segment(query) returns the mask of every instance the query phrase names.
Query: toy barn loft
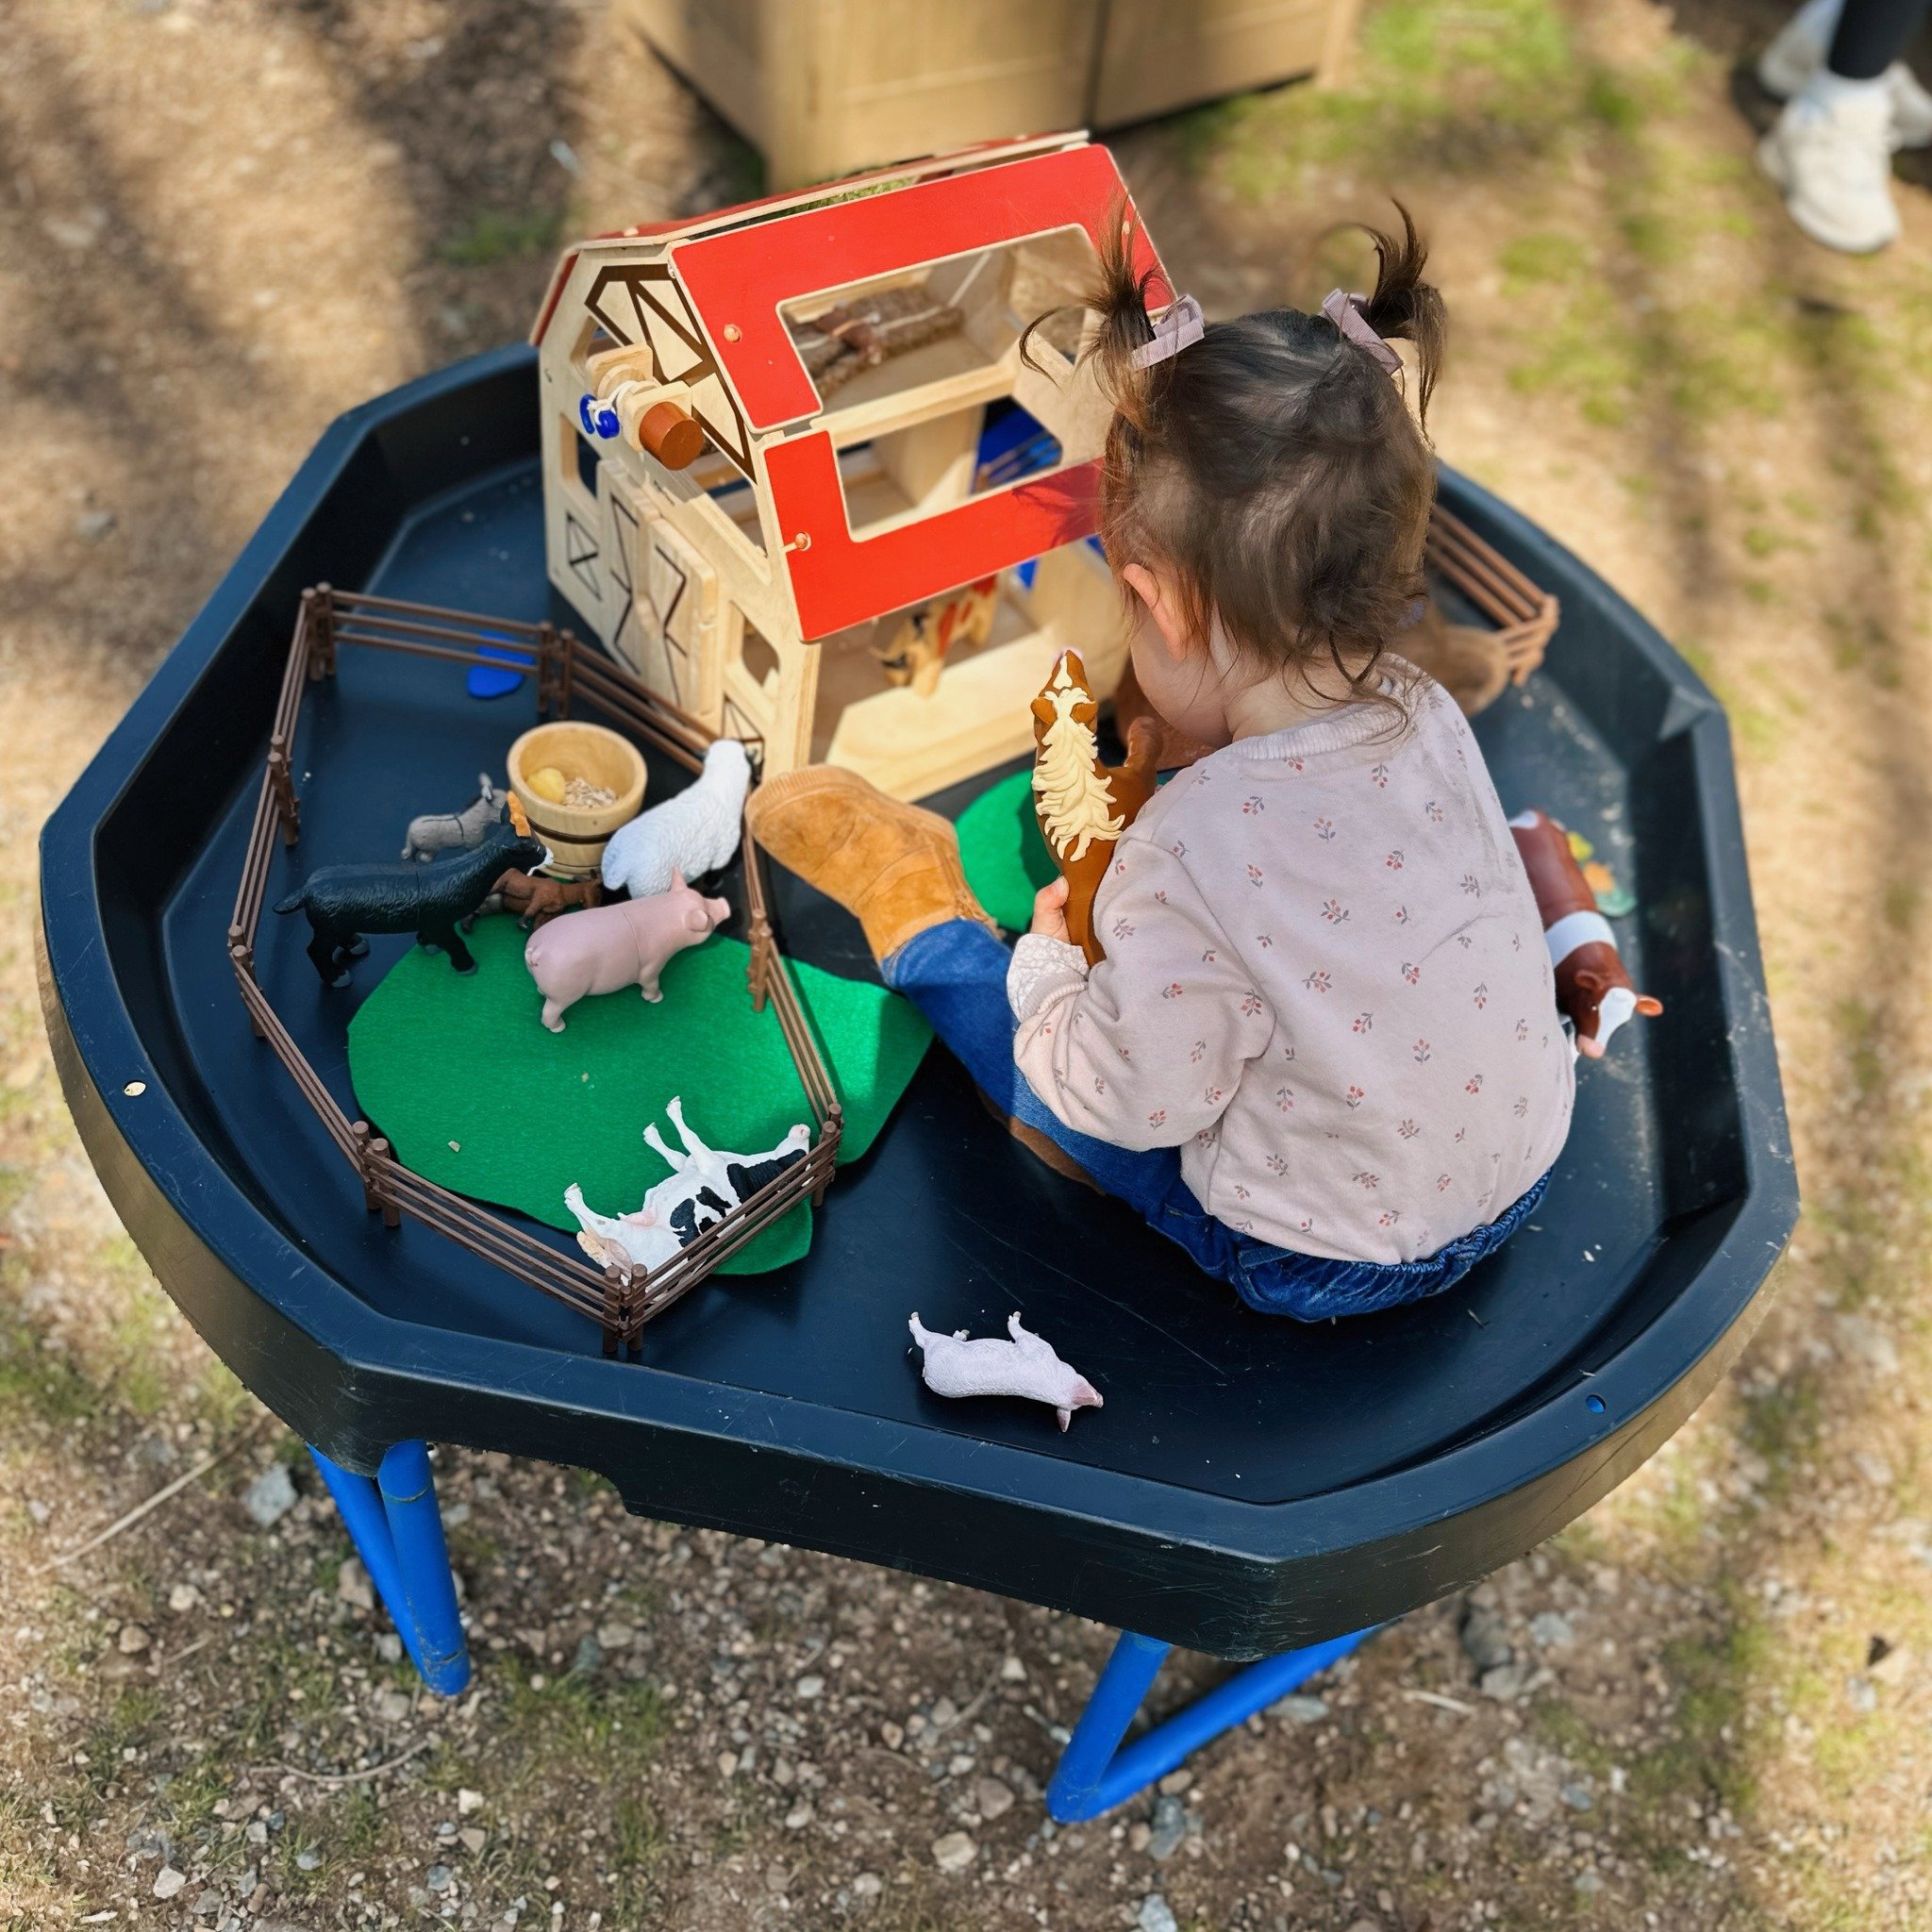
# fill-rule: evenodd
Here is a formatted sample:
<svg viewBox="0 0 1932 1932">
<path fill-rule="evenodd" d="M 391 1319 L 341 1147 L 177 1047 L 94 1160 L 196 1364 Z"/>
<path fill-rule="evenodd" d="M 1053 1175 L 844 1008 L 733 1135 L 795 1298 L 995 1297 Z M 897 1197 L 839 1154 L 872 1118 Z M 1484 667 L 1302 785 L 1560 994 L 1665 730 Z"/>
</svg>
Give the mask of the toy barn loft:
<svg viewBox="0 0 1932 1932">
<path fill-rule="evenodd" d="M 979 147 L 658 228 L 586 241 L 561 259 L 539 322 L 547 560 L 551 580 L 597 637 L 656 691 L 720 731 L 761 737 L 769 773 L 821 759 L 851 766 L 900 797 L 919 797 L 1031 749 L 1030 699 L 1064 645 L 1079 646 L 1100 694 L 1110 694 L 1124 656 L 1124 629 L 1093 530 L 1107 409 L 1075 358 L 1097 234 L 1129 204 L 1110 155 L 1078 135 Z M 1171 296 L 1138 224 L 1133 242 L 1157 306 Z M 1035 338 L 1036 372 L 1020 358 L 1021 331 L 1038 315 L 1072 306 Z"/>
</svg>

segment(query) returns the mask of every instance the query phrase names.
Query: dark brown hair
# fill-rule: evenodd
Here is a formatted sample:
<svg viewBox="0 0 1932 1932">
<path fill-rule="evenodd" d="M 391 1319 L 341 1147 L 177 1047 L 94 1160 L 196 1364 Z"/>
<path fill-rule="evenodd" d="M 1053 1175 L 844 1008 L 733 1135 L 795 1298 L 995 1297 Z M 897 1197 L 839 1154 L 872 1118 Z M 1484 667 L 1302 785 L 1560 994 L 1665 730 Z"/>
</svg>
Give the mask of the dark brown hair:
<svg viewBox="0 0 1932 1932">
<path fill-rule="evenodd" d="M 1427 250 L 1400 203 L 1401 237 L 1362 227 L 1378 258 L 1376 283 L 1361 312 L 1379 337 L 1407 339 L 1416 347 L 1418 420 L 1410 417 L 1398 381 L 1326 317 L 1284 308 L 1207 325 L 1203 339 L 1147 370 L 1133 367 L 1133 351 L 1155 339 L 1145 298 L 1148 276 L 1134 274 L 1124 208 L 1107 223 L 1097 282 L 1085 300 L 1098 325 L 1081 352 L 1116 412 L 1107 441 L 1101 537 L 1116 575 L 1129 562 L 1164 567 L 1175 579 L 1185 618 L 1201 638 L 1215 615 L 1241 654 L 1285 671 L 1329 661 L 1357 697 L 1380 691 L 1376 661 L 1424 592 L 1423 555 L 1434 489 L 1434 465 L 1423 425 L 1442 352 L 1445 318 L 1440 294 L 1421 278 Z"/>
</svg>

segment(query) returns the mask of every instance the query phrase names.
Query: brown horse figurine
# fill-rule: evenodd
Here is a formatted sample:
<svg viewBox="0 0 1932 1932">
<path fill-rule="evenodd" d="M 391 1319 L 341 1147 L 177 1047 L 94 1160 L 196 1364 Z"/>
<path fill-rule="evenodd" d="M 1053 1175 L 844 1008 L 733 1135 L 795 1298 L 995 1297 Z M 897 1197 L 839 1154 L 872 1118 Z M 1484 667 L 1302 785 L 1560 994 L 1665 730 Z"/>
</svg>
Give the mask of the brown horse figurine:
<svg viewBox="0 0 1932 1932">
<path fill-rule="evenodd" d="M 1046 844 L 1069 888 L 1065 914 L 1069 936 L 1093 965 L 1106 956 L 1092 924 L 1093 901 L 1118 839 L 1156 790 L 1158 724 L 1150 714 L 1136 719 L 1128 730 L 1126 761 L 1115 768 L 1100 761 L 1095 733 L 1098 707 L 1077 653 L 1069 649 L 1057 660 L 1051 676 L 1032 702 L 1036 748 L 1033 786 L 1037 817 Z"/>
<path fill-rule="evenodd" d="M 1633 1016 L 1656 1017 L 1664 1010 L 1657 998 L 1638 993 L 1621 958 L 1608 924 L 1598 912 L 1595 898 L 1572 851 L 1566 830 L 1544 812 L 1530 809 L 1508 822 L 1533 890 L 1555 973 L 1557 1008 L 1574 1023 L 1577 1051 L 1586 1058 L 1602 1058 L 1611 1035 Z"/>
<path fill-rule="evenodd" d="M 603 897 L 601 880 L 594 876 L 574 883 L 528 874 L 513 868 L 503 873 L 492 887 L 491 895 L 478 909 L 483 913 L 506 911 L 517 917 L 525 930 L 539 928 L 568 908 L 599 907 Z"/>
</svg>

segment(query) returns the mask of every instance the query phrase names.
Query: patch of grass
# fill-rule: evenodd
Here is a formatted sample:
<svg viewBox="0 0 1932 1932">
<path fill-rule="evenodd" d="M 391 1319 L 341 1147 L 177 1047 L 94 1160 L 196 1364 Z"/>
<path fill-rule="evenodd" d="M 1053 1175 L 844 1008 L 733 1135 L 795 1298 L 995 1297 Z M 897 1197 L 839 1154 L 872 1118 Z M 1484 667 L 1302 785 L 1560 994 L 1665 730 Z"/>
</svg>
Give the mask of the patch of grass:
<svg viewBox="0 0 1932 1932">
<path fill-rule="evenodd" d="M 1582 242 L 1573 235 L 1551 231 L 1536 231 L 1512 239 L 1499 253 L 1498 261 L 1508 291 L 1513 293 L 1534 286 L 1571 286 L 1590 272 L 1590 255 Z"/>
<path fill-rule="evenodd" d="M 601 1491 L 608 1491 L 614 1498 L 617 1494 L 614 1485 L 598 1472 L 581 1467 L 572 1466 L 566 1473 L 572 1500 L 579 1504 L 587 1503 Z"/>
<path fill-rule="evenodd" d="M 1763 1705 L 1755 1695 L 1763 1677 L 1771 1646 L 1770 1632 L 1750 1612 L 1739 1591 L 1725 1590 L 1725 1621 L 1709 1635 L 1684 1638 L 1667 1646 L 1662 1662 L 1678 1690 L 1673 1734 L 1663 1744 L 1635 1760 L 1630 1769 L 1630 1790 L 1651 1807 L 1686 1794 L 1705 1803 L 1714 1799 L 1740 1818 L 1747 1813 L 1756 1792 L 1749 1737 Z"/>
<path fill-rule="evenodd" d="M 557 246 L 564 227 L 561 209 L 531 209 L 516 210 L 485 209 L 475 212 L 461 227 L 444 239 L 436 252 L 442 261 L 458 267 L 478 268 L 549 251 Z"/>
<path fill-rule="evenodd" d="M 385 1821 L 383 1807 L 375 1786 L 369 1782 L 347 1787 L 331 1806 L 327 1815 L 334 1857 L 348 1870 L 369 1861 L 382 1840 Z"/>
<path fill-rule="evenodd" d="M 574 1672 L 545 1678 L 539 1689 L 534 1674 L 519 1667 L 509 1684 L 505 1704 L 511 1727 L 533 1755 L 570 1753 L 581 1762 L 588 1755 L 608 1760 L 646 1755 L 665 1730 L 667 1719 L 657 1685 Z"/>
<path fill-rule="evenodd" d="M 33 1175 L 29 1170 L 13 1164 L 0 1164 L 0 1219 L 9 1216 L 33 1185 Z"/>
<path fill-rule="evenodd" d="M 1760 706 L 1726 701 L 1726 708 L 1733 726 L 1745 748 L 1755 757 L 1768 760 L 1774 756 L 1784 737 L 1783 724 L 1776 716 Z"/>
<path fill-rule="evenodd" d="M 56 1428 L 66 1428 L 90 1417 L 98 1407 L 97 1393 L 62 1353 L 47 1349 L 26 1324 L 0 1319 L 0 1421 L 13 1426 L 33 1419 Z"/>
<path fill-rule="evenodd" d="M 1545 1698 L 1532 1706 L 1532 1719 L 1548 1741 L 1562 1755 L 1599 1780 L 1607 1779 L 1615 1757 L 1593 1727 L 1574 1706 L 1557 1698 Z"/>
<path fill-rule="evenodd" d="M 322 1840 L 307 1825 L 291 1819 L 275 1842 L 272 1856 L 277 1889 L 297 1902 L 310 1898 L 320 1890 L 325 1882 L 326 1862 L 305 1871 L 298 1861 L 304 1852 L 323 1852 Z"/>
<path fill-rule="evenodd" d="M 1882 1023 L 1878 1012 L 1862 999 L 1852 997 L 1838 1001 L 1833 1010 L 1834 1022 L 1841 1037 L 1850 1072 L 1859 1096 L 1868 1099 L 1877 1091 L 1884 1079 L 1886 1067 Z"/>
<path fill-rule="evenodd" d="M 1802 541 L 1777 529 L 1763 525 L 1755 525 L 1745 527 L 1740 540 L 1747 554 L 1756 558 L 1767 558 L 1784 550 L 1809 548 Z"/>
<path fill-rule="evenodd" d="M 122 1690 L 105 1714 L 95 1720 L 87 1732 L 84 1748 L 90 1761 L 81 1774 L 95 1798 L 104 1797 L 106 1786 L 123 1774 L 122 1751 L 149 1741 L 167 1707 L 158 1692 L 150 1687 L 132 1687 Z"/>
<path fill-rule="evenodd" d="M 214 1817 L 214 1807 L 233 1787 L 236 1768 L 215 1751 L 202 1751 L 170 1777 L 160 1791 L 167 1823 L 175 1832 L 189 1832 L 208 1824 Z"/>
<path fill-rule="evenodd" d="M 1775 1506 L 1790 1492 L 1793 1477 L 1816 1447 L 1822 1422 L 1822 1407 L 1817 1389 L 1808 1380 L 1794 1378 L 1771 1390 L 1748 1395 L 1743 1405 L 1739 1434 L 1744 1444 L 1768 1463 L 1771 1472 L 1761 1489 L 1767 1502 Z"/>
<path fill-rule="evenodd" d="M 309 1633 L 292 1624 L 281 1629 L 259 1625 L 234 1673 L 238 1731 L 242 1750 L 253 1759 L 267 1756 L 275 1736 L 288 1722 L 291 1703 L 306 1704 L 310 1710 L 325 1709 L 335 1695 L 334 1673 L 328 1662 L 315 1653 Z M 301 1700 L 292 1699 L 290 1692 L 300 1690 Z"/>
<path fill-rule="evenodd" d="M 611 1866 L 616 1875 L 607 1916 L 617 1924 L 647 1924 L 658 1900 L 659 1869 L 670 1842 L 657 1813 L 640 1799 L 626 1798 L 618 1801 L 613 1818 L 615 1841 Z"/>
<path fill-rule="evenodd" d="M 118 1306 L 111 1333 L 111 1388 L 116 1401 L 142 1419 L 153 1419 L 168 1407 L 175 1391 L 174 1357 L 168 1343 L 178 1318 L 171 1300 L 151 1274 L 134 1243 L 123 1234 L 103 1241 L 96 1253 L 96 1265 L 106 1290 Z"/>
<path fill-rule="evenodd" d="M 1505 153 L 1541 154 L 1565 139 L 1579 117 L 1591 117 L 1592 68 L 1579 55 L 1565 19 L 1554 0 L 1491 0 L 1480 7 L 1442 7 L 1434 0 L 1388 0 L 1362 23 L 1355 85 L 1330 90 L 1297 88 L 1239 98 L 1193 112 L 1183 124 L 1184 153 L 1198 166 L 1213 166 L 1238 193 L 1260 203 L 1290 193 L 1308 166 L 1343 160 L 1367 161 L 1395 179 L 1427 168 L 1467 170 Z"/>
<path fill-rule="evenodd" d="M 39 1807 L 25 1789 L 0 1789 L 0 1902 L 11 1894 L 19 1898 L 52 1889 L 58 1871 L 51 1851 L 34 1849 L 31 1834 L 39 1822 Z M 23 1929 L 28 1922 L 23 1917 L 1 1922 Z"/>
<path fill-rule="evenodd" d="M 210 1359 L 203 1370 L 193 1391 L 192 1407 L 224 1437 L 251 1407 L 253 1399 L 237 1376 L 219 1359 Z"/>
</svg>

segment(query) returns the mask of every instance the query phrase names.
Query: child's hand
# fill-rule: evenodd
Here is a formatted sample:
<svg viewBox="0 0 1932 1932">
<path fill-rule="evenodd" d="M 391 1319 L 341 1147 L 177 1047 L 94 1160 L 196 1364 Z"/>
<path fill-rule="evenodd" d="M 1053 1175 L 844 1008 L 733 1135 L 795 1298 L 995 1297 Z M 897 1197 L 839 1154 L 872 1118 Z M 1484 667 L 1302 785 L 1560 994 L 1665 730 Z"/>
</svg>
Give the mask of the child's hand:
<svg viewBox="0 0 1932 1932">
<path fill-rule="evenodd" d="M 1069 892 L 1067 881 L 1062 877 L 1058 877 L 1036 892 L 1029 932 L 1070 943 L 1065 909 Z"/>
</svg>

